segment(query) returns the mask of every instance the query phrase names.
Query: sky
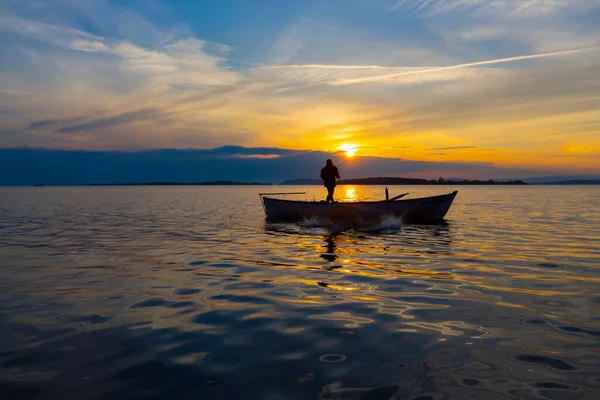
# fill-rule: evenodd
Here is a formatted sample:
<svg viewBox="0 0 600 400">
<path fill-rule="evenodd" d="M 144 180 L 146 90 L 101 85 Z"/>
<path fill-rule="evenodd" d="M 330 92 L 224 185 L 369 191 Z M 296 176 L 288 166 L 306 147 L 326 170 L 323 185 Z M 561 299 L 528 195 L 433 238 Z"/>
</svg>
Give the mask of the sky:
<svg viewBox="0 0 600 400">
<path fill-rule="evenodd" d="M 244 154 L 255 160 L 288 156 L 278 150 L 333 153 L 356 167 L 378 159 L 387 167 L 372 173 L 391 175 L 462 174 L 464 178 L 507 178 L 549 174 L 600 174 L 600 0 L 236 0 L 202 1 L 172 0 L 0 0 L 0 147 L 125 152 L 159 149 L 208 149 L 229 145 L 273 148 L 273 154 Z M 402 170 L 400 160 L 428 167 L 421 170 Z"/>
</svg>

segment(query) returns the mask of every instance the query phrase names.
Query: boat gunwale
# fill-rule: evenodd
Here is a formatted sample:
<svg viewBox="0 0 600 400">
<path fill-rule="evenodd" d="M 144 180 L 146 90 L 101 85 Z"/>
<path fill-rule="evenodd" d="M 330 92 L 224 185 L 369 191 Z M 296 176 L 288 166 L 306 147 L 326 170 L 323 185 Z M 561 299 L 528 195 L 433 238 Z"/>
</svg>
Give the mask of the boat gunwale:
<svg viewBox="0 0 600 400">
<path fill-rule="evenodd" d="M 435 200 L 439 199 L 455 197 L 458 191 L 453 191 L 455 192 L 440 195 L 408 199 L 401 199 L 392 201 L 388 200 L 370 201 L 342 202 L 333 203 L 329 203 L 318 201 L 295 200 L 281 199 L 272 197 L 262 196 L 263 202 L 266 200 L 281 202 L 292 203 L 308 204 L 313 205 L 344 205 L 367 204 L 394 204 L 406 202 L 416 202 L 428 200 Z"/>
</svg>

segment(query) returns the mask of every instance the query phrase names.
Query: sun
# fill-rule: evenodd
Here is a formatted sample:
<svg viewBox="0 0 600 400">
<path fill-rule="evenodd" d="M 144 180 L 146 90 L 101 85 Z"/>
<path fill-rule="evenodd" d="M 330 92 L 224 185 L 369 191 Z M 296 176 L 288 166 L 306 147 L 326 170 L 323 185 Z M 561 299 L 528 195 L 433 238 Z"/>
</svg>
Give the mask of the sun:
<svg viewBox="0 0 600 400">
<path fill-rule="evenodd" d="M 355 144 L 344 144 L 340 146 L 339 145 L 338 150 L 343 151 L 347 157 L 352 157 L 355 155 L 358 150 L 358 146 Z"/>
</svg>

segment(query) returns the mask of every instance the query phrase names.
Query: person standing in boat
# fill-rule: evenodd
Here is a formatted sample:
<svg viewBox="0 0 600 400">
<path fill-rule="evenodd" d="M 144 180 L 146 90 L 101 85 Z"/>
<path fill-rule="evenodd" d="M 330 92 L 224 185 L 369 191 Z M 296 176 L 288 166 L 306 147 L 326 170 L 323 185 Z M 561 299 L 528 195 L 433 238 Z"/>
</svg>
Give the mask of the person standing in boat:
<svg viewBox="0 0 600 400">
<path fill-rule="evenodd" d="M 327 188 L 328 194 L 326 202 L 334 202 L 333 196 L 336 185 L 336 178 L 340 178 L 339 172 L 337 167 L 333 164 L 331 159 L 327 159 L 325 167 L 321 169 L 320 177 L 323 179 L 324 185 Z"/>
</svg>

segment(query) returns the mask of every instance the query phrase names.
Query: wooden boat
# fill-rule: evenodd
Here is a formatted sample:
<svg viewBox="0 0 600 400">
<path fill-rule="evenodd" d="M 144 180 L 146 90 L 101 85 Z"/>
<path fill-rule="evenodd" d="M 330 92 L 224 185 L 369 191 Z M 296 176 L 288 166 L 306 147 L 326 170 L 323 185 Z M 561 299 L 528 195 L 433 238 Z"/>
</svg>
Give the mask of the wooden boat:
<svg viewBox="0 0 600 400">
<path fill-rule="evenodd" d="M 268 197 L 264 193 L 260 195 L 267 219 L 273 221 L 298 221 L 313 218 L 321 218 L 333 221 L 363 221 L 376 220 L 388 215 L 402 218 L 403 220 L 420 221 L 441 221 L 447 213 L 457 193 L 455 190 L 453 193 L 429 197 L 397 200 L 401 195 L 389 200 L 377 201 L 347 202 L 331 203 L 290 200 Z"/>
</svg>

